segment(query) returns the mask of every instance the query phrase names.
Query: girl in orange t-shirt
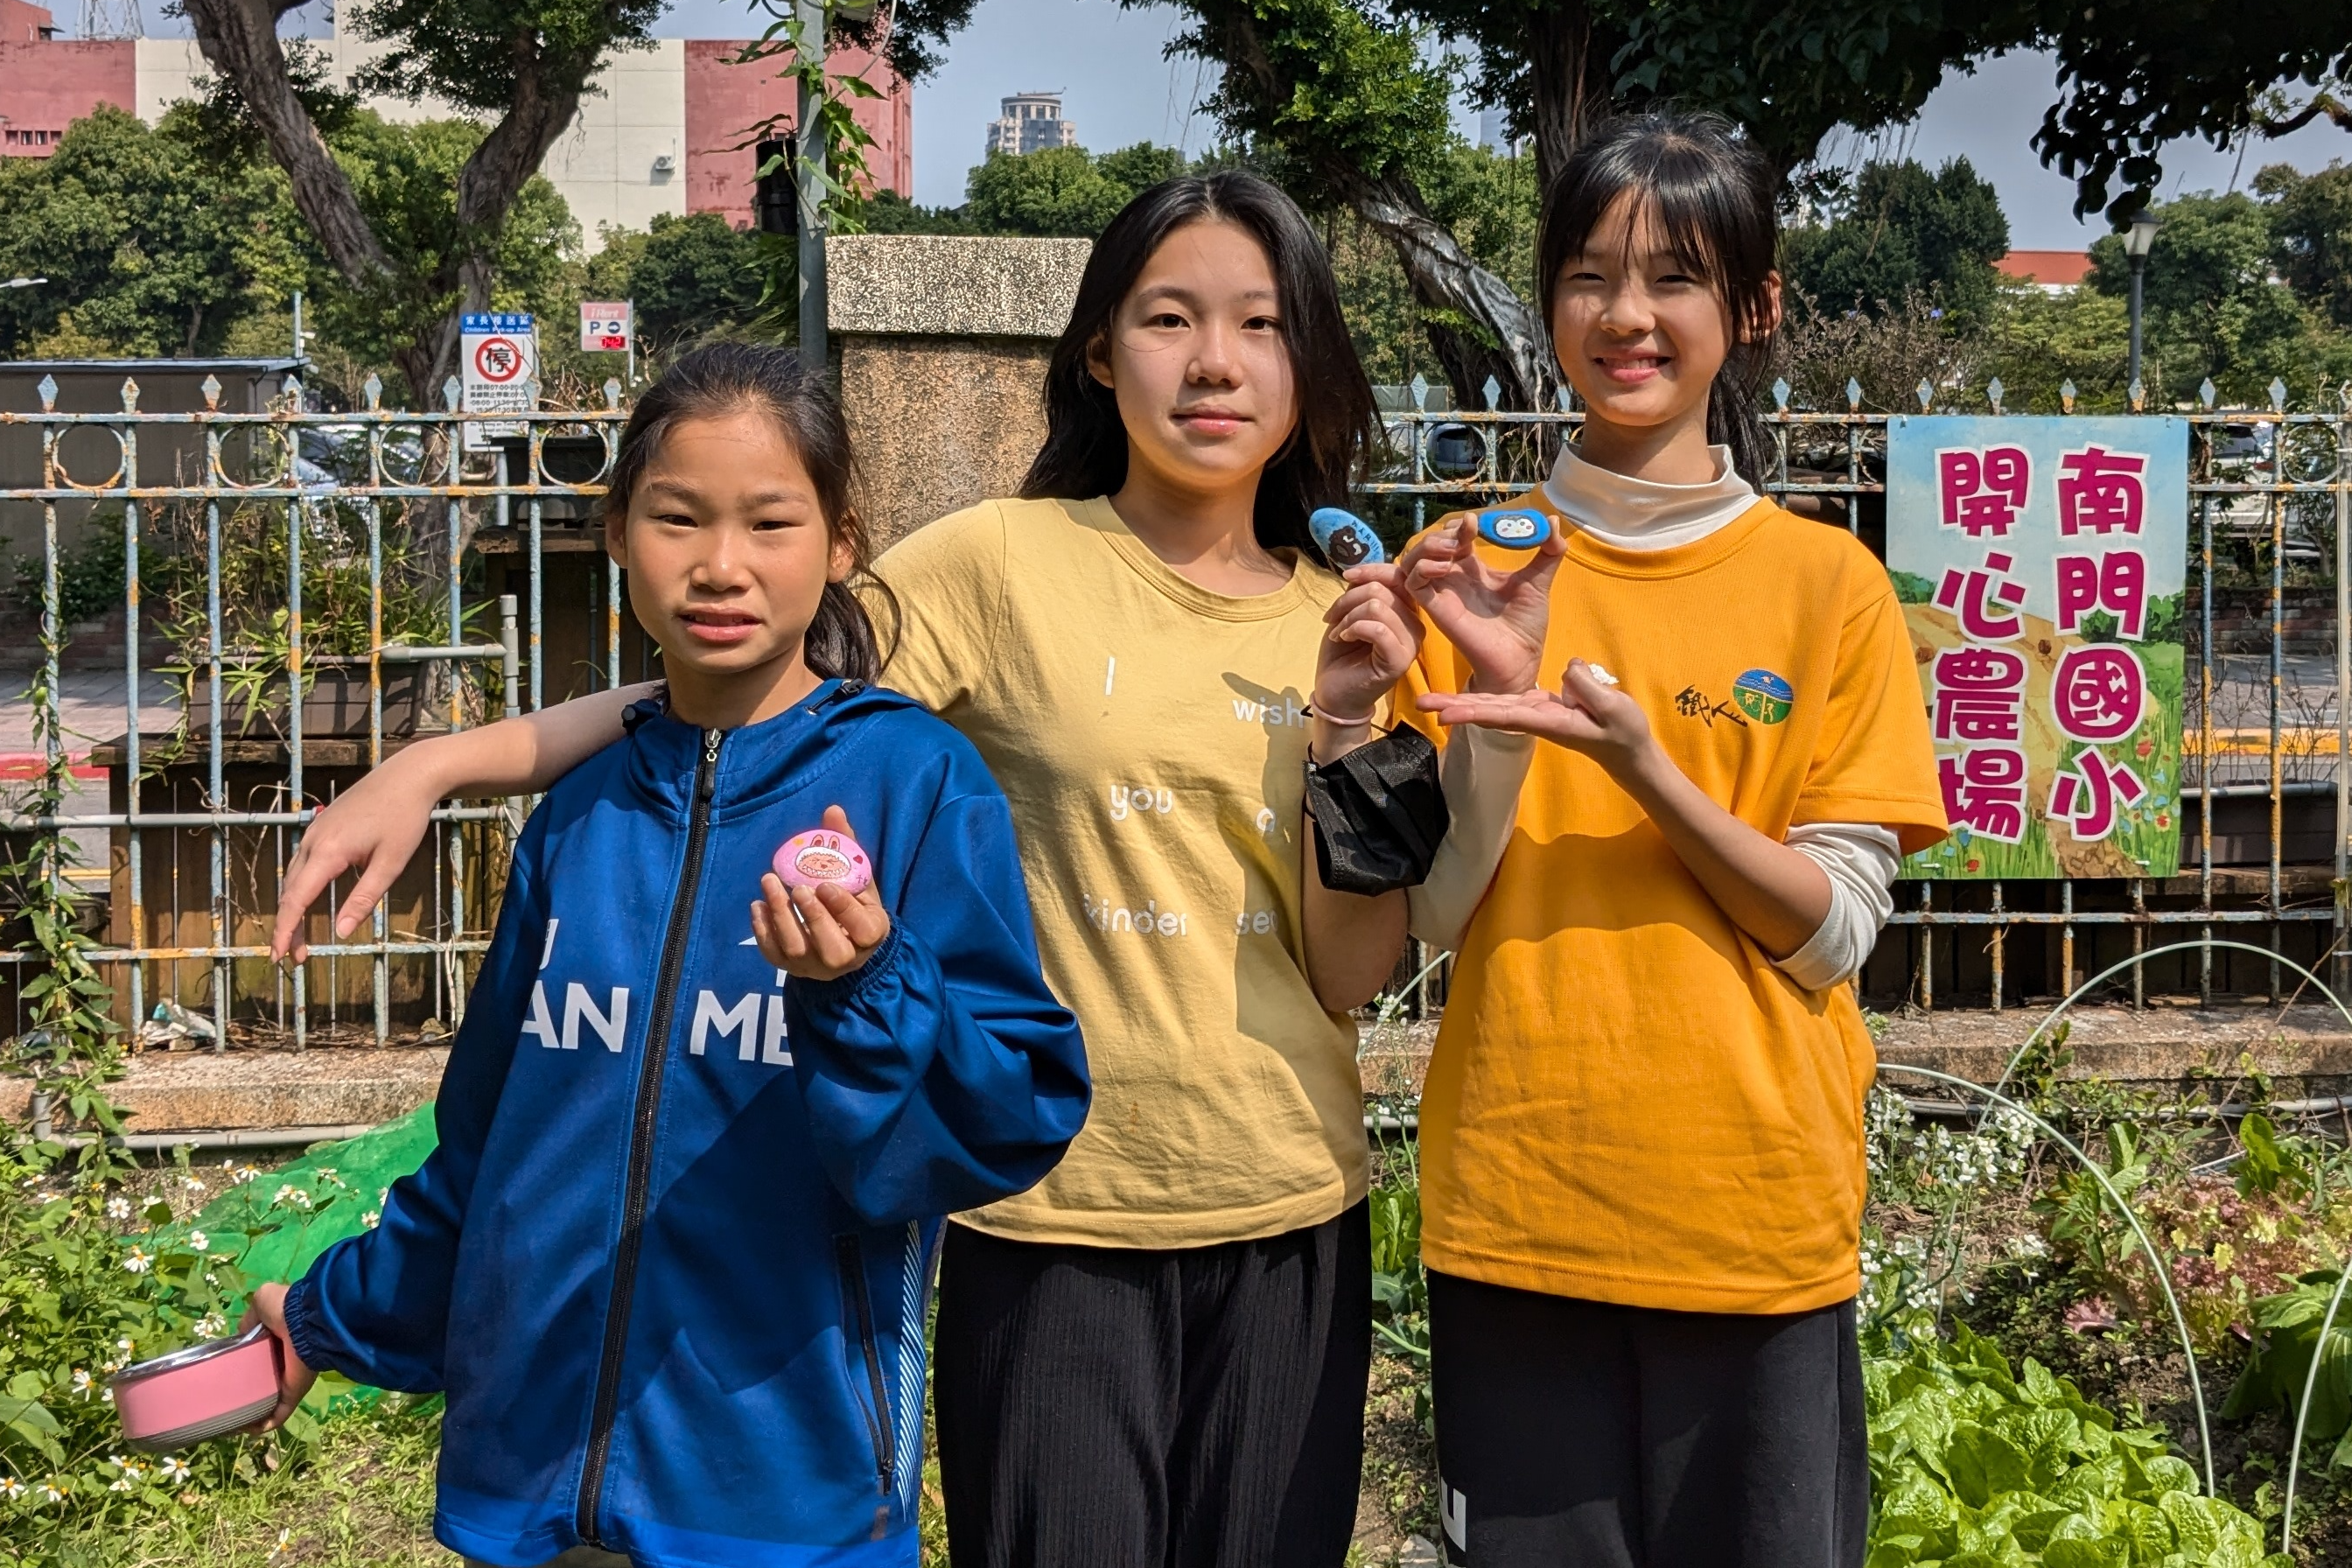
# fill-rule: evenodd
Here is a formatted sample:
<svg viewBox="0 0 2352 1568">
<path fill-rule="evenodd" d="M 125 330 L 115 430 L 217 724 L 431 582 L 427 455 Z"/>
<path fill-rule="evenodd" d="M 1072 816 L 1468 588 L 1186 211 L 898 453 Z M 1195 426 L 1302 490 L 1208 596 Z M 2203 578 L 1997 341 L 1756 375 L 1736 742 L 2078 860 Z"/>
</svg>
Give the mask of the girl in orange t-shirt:
<svg viewBox="0 0 2352 1568">
<path fill-rule="evenodd" d="M 1456 976 L 1422 1105 L 1424 1226 L 1444 1524 L 1449 1561 L 1486 1567 L 1821 1568 L 1863 1562 L 1869 1479 L 1854 1314 L 1864 1171 L 1861 1109 L 1874 1064 L 1850 984 L 1888 910 L 1900 855 L 1940 839 L 1946 825 L 1902 616 L 1884 571 L 1847 532 L 1795 517 L 1759 496 L 1767 447 L 1754 411 L 1780 305 L 1770 172 L 1725 123 L 1705 116 L 1643 116 L 1608 126 L 1572 157 L 1548 192 L 1538 268 L 1560 368 L 1588 410 L 1581 436 L 1541 489 L 1510 504 L 1553 521 L 1535 555 L 1481 543 L 1470 517 L 1431 530 L 1391 569 L 1434 625 L 1415 675 L 1425 716 L 1453 730 L 1444 767 L 1457 837 L 1485 846 L 1470 876 L 1413 892 L 1415 931 L 1458 952 Z"/>
</svg>

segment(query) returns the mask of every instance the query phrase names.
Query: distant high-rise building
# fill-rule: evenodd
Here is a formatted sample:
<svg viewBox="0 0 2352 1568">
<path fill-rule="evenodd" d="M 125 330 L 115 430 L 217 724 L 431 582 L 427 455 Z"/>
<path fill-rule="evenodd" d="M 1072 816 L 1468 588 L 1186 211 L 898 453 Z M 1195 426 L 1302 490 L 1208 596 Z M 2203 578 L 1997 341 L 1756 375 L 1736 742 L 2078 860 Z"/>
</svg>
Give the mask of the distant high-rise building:
<svg viewBox="0 0 2352 1568">
<path fill-rule="evenodd" d="M 986 153 L 1015 154 L 1077 145 L 1075 126 L 1062 117 L 1062 100 L 1060 91 L 1021 93 L 1003 99 L 1001 117 L 988 125 Z"/>
</svg>

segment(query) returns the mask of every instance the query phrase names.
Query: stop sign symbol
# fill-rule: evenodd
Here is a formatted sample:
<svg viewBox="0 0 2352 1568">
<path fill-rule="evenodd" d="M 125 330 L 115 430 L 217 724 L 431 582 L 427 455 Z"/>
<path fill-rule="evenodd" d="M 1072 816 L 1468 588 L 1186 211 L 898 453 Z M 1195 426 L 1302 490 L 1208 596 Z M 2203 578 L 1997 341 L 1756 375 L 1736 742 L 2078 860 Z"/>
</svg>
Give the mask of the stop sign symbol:
<svg viewBox="0 0 2352 1568">
<path fill-rule="evenodd" d="M 519 346 L 512 339 L 490 336 L 475 350 L 475 368 L 484 380 L 497 384 L 509 382 L 520 374 L 523 366 L 523 356 Z"/>
</svg>

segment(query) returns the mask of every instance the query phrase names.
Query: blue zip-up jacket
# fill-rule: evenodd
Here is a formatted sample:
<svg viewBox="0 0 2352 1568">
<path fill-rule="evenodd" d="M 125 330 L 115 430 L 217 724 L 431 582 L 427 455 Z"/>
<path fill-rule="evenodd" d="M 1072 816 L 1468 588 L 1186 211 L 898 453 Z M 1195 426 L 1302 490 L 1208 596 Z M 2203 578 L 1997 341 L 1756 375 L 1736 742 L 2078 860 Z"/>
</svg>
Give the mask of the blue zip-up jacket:
<svg viewBox="0 0 2352 1568">
<path fill-rule="evenodd" d="M 494 938 L 454 1043 L 436 1106 L 438 1149 L 387 1195 L 377 1227 L 329 1249 L 286 1297 L 287 1327 L 302 1361 L 381 1388 L 447 1392 L 435 1532 L 452 1550 L 498 1564 L 539 1564 L 583 1542 L 628 1554 L 640 1568 L 857 1568 L 916 1563 L 927 1286 L 941 1215 L 1028 1188 L 1054 1164 L 1083 1121 L 1089 1094 L 1078 1027 L 1043 982 L 1006 801 L 969 742 L 901 695 L 829 681 L 782 716 L 729 733 L 654 717 L 561 782 L 520 835 Z M 751 943 L 749 910 L 775 848 L 839 803 L 869 854 L 893 930 L 860 969 L 835 982 L 787 981 Z"/>
</svg>

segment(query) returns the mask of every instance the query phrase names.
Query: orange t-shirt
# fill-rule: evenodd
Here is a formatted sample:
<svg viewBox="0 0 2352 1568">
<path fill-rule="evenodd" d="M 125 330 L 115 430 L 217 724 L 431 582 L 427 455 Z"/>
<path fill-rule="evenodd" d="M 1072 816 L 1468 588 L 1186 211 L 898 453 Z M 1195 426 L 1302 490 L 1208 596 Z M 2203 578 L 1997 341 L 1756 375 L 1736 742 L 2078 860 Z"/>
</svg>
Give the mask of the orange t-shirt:
<svg viewBox="0 0 2352 1568">
<path fill-rule="evenodd" d="M 1505 1286 L 1649 1308 L 1757 1313 L 1810 1310 L 1854 1295 L 1865 1175 L 1862 1110 L 1875 1058 L 1850 984 L 1820 994 L 1800 988 L 1711 900 L 1635 803 L 1591 759 L 1542 742 L 1522 789 L 1511 842 L 1463 941 L 1422 1104 L 1423 1256 L 1433 1268 Z M 1762 502 L 1703 541 L 1655 552 L 1622 551 L 1570 528 L 1540 675 L 1554 689 L 1570 657 L 1583 657 L 1616 674 L 1678 766 L 1714 800 L 1774 839 L 1808 821 L 1887 824 L 1913 851 L 1947 831 L 1926 715 L 1902 616 L 1884 568 L 1849 534 Z M 1408 681 L 1422 689 L 1460 689 L 1469 671 L 1434 632 Z M 1557 513 L 1539 491 L 1509 503 Z M 1480 547 L 1498 565 L 1528 557 Z"/>
</svg>

